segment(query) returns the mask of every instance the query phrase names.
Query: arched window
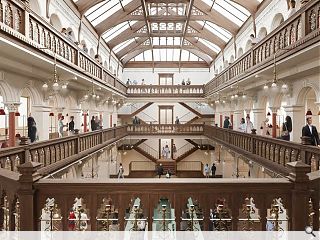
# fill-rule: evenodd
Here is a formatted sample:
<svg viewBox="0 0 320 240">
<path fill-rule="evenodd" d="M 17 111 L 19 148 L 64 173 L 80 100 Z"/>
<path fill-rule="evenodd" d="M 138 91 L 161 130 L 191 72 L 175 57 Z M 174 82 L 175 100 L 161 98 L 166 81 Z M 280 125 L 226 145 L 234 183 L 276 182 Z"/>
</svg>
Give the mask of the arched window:
<svg viewBox="0 0 320 240">
<path fill-rule="evenodd" d="M 60 32 L 62 29 L 62 25 L 60 19 L 57 14 L 52 14 L 50 17 L 50 23 L 54 28 Z"/>
<path fill-rule="evenodd" d="M 282 14 L 281 13 L 277 13 L 273 18 L 271 26 L 271 31 L 278 27 L 283 21 L 284 23 L 284 18 Z"/>
</svg>

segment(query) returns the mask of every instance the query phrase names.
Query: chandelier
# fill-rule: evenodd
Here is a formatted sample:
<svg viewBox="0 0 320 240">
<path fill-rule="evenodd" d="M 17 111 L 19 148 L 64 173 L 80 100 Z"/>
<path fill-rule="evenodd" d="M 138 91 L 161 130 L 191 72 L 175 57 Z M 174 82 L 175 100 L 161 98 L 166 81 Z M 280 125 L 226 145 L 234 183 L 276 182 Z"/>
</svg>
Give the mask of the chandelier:
<svg viewBox="0 0 320 240">
<path fill-rule="evenodd" d="M 53 77 L 46 82 L 42 85 L 43 90 L 48 93 L 49 98 L 56 94 L 60 91 L 67 89 L 67 85 L 69 85 L 65 82 L 60 80 L 58 74 L 57 75 L 57 70 L 56 55 L 54 55 L 54 66 Z"/>
<path fill-rule="evenodd" d="M 278 85 L 280 81 L 278 80 L 277 73 L 276 59 L 277 51 L 273 56 L 273 80 L 271 84 L 271 89 L 276 90 L 278 90 Z M 288 85 L 283 81 L 282 80 L 281 90 L 283 91 L 287 91 L 288 89 Z M 268 82 L 264 84 L 263 88 L 265 91 L 269 89 L 269 87 Z M 279 51 L 281 50 L 288 51 L 292 49 L 281 49 Z"/>
<path fill-rule="evenodd" d="M 96 88 L 95 90 L 93 79 L 92 80 L 92 86 L 90 90 L 89 89 L 85 95 L 84 94 L 84 99 L 87 100 L 90 98 L 94 100 L 99 100 L 100 98 L 100 97 L 96 92 Z"/>
</svg>

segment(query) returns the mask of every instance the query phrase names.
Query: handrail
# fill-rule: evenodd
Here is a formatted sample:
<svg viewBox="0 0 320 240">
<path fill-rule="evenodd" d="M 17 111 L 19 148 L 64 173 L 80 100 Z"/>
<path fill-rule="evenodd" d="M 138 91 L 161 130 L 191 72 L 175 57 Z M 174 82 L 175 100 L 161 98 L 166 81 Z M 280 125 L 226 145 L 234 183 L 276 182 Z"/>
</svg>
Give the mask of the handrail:
<svg viewBox="0 0 320 240">
<path fill-rule="evenodd" d="M 155 149 L 145 143 L 143 143 L 141 144 L 137 147 L 141 149 L 156 159 L 160 158 L 159 157 L 159 152 Z"/>
<path fill-rule="evenodd" d="M 145 97 L 149 96 L 166 97 L 203 97 L 204 91 L 204 85 L 128 85 L 127 92 L 128 96 L 131 97 Z"/>
<path fill-rule="evenodd" d="M 186 134 L 191 135 L 203 135 L 203 124 L 152 124 L 148 125 L 127 125 L 127 129 L 128 133 L 131 133 L 135 135 L 141 135 L 145 134 L 150 135 L 148 134 L 157 135 L 165 135 L 167 134 L 182 135 Z"/>
<path fill-rule="evenodd" d="M 102 147 L 120 139 L 127 135 L 126 126 L 117 127 L 89 132 L 61 138 L 37 142 L 23 146 L 13 147 L 2 149 L 0 149 L 0 167 L 17 172 L 17 166 L 26 162 L 29 161 L 42 163 L 42 167 L 48 167 L 54 163 L 61 162 L 63 160 L 76 158 L 81 156 L 78 154 L 84 153 L 88 154 L 90 150 L 95 152 L 96 148 Z"/>
<path fill-rule="evenodd" d="M 174 158 L 177 158 L 192 150 L 192 149 L 196 147 L 192 145 L 193 144 L 187 143 L 185 144 L 178 149 L 177 150 L 176 155 L 175 153 L 176 157 Z"/>
<path fill-rule="evenodd" d="M 279 53 L 278 56 L 287 56 L 298 50 L 297 46 L 304 44 L 308 44 L 308 41 L 318 37 L 320 30 L 316 27 L 312 27 L 309 23 L 310 14 L 313 12 L 316 14 L 314 18 L 314 26 L 319 26 L 319 13 L 317 10 L 317 0 L 311 0 L 300 9 L 291 17 L 282 23 L 281 25 L 271 32 L 263 39 L 226 68 L 205 85 L 205 95 L 207 96 L 227 86 L 252 73 L 254 68 L 259 68 L 263 64 L 272 64 L 273 59 L 273 55 L 281 49 L 292 47 L 292 50 Z M 278 61 L 282 58 L 278 57 Z"/>
<path fill-rule="evenodd" d="M 245 133 L 228 129 L 210 126 L 204 126 L 204 135 L 213 140 L 241 154 L 245 157 L 258 161 L 271 169 L 275 170 L 279 173 L 287 174 L 288 170 L 285 165 L 290 162 L 301 161 L 309 165 L 311 164 L 311 158 L 320 159 L 320 148 L 308 145 L 304 145 L 279 139 L 265 137 L 253 134 Z"/>
</svg>

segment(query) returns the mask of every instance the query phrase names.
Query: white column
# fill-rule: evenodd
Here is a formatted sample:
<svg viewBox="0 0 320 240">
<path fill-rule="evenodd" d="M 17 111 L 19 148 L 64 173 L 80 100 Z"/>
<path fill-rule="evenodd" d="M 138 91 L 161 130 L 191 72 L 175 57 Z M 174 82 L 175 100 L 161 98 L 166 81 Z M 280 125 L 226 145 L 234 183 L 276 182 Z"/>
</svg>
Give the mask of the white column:
<svg viewBox="0 0 320 240">
<path fill-rule="evenodd" d="M 290 135 L 290 139 L 295 142 L 301 142 L 301 140 L 300 138 L 302 134 L 302 128 L 306 123 L 304 108 L 304 106 L 300 105 L 296 105 L 294 106 L 284 106 L 284 109 L 288 116 L 290 116 L 292 119 L 292 131 Z"/>
<path fill-rule="evenodd" d="M 40 106 L 34 105 L 32 108 L 31 113 L 35 120 L 37 128 L 37 135 L 39 136 L 39 140 L 48 140 L 49 138 L 50 119 L 49 115 L 51 108 L 52 107 L 39 105 Z"/>
<path fill-rule="evenodd" d="M 238 131 L 240 126 L 240 121 L 243 116 L 243 110 L 236 110 L 235 112 L 234 110 L 233 117 L 233 126 L 234 124 L 233 130 L 234 130 Z"/>
<path fill-rule="evenodd" d="M 254 115 L 254 119 L 253 124 L 254 124 L 254 128 L 257 129 L 257 134 L 259 134 L 261 132 L 260 129 L 262 121 L 264 121 L 266 118 L 265 109 L 259 108 L 260 109 L 256 108 L 257 109 L 252 109 L 253 115 Z"/>
</svg>

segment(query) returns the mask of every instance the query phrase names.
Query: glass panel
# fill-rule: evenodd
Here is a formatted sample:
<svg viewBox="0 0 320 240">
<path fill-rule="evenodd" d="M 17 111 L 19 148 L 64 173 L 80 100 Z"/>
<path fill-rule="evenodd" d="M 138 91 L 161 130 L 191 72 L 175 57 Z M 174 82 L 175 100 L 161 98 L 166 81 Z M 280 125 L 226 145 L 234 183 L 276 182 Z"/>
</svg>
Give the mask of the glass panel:
<svg viewBox="0 0 320 240">
<path fill-rule="evenodd" d="M 221 50 L 218 46 L 209 41 L 208 41 L 205 39 L 199 38 L 198 40 L 205 45 L 217 53 L 219 53 Z"/>
<path fill-rule="evenodd" d="M 152 227 L 152 231 L 175 231 L 176 227 L 175 218 L 175 210 L 171 205 L 170 201 L 166 198 L 160 198 L 159 202 L 154 210 L 153 221 Z"/>
<path fill-rule="evenodd" d="M 113 49 L 115 53 L 117 53 L 126 47 L 130 44 L 134 42 L 136 40 L 133 38 L 128 40 L 124 42 L 123 42 L 115 47 L 113 48 L 115 49 Z"/>
<path fill-rule="evenodd" d="M 121 33 L 126 30 L 131 26 L 137 22 L 138 21 L 128 21 L 130 22 L 125 22 L 121 23 L 114 27 L 110 29 L 101 36 L 105 39 L 106 43 L 107 42 L 109 41 L 120 34 Z"/>
<path fill-rule="evenodd" d="M 120 2 L 122 2 L 122 6 L 126 6 L 132 0 L 123 0 L 117 1 L 119 0 L 106 0 L 96 5 L 88 10 L 85 15 L 92 24 L 94 26 L 95 26 L 122 8 Z"/>
<path fill-rule="evenodd" d="M 207 21 L 206 22 L 202 21 L 196 21 L 199 23 L 207 29 L 213 33 L 224 41 L 227 42 L 231 39 L 232 35 L 231 33 L 224 29 L 211 22 Z"/>
</svg>

